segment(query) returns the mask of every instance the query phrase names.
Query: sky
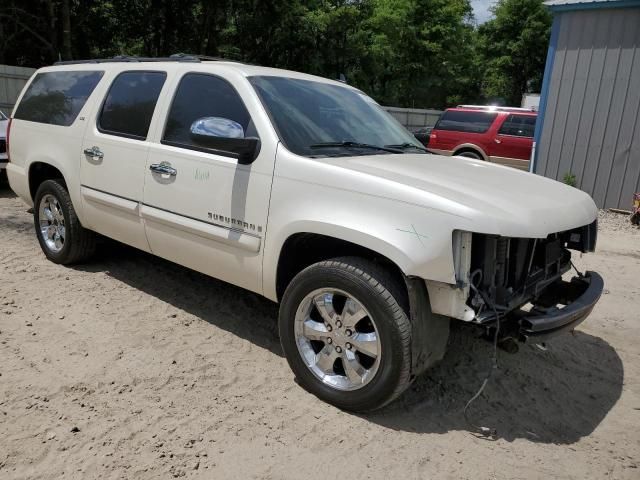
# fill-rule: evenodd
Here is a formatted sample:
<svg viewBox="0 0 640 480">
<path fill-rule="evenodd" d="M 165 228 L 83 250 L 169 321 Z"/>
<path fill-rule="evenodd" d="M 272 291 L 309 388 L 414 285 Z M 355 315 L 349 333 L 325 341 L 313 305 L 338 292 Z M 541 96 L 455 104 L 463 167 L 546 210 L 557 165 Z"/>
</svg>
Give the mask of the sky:
<svg viewBox="0 0 640 480">
<path fill-rule="evenodd" d="M 491 18 L 491 13 L 489 12 L 489 8 L 496 0 L 471 0 L 471 2 L 477 22 L 481 24 L 485 22 Z"/>
</svg>

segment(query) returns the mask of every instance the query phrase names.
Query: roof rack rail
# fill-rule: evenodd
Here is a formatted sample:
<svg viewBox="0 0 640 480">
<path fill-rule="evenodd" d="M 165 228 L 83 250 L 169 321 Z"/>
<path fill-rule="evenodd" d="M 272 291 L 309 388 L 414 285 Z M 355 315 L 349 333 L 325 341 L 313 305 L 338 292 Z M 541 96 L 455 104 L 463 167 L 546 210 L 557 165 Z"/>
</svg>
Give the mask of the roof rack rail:
<svg viewBox="0 0 640 480">
<path fill-rule="evenodd" d="M 509 112 L 509 111 L 518 112 L 534 112 L 538 111 L 534 108 L 510 107 L 505 106 L 485 105 L 458 105 L 457 108 L 461 108 L 477 110 L 502 111 Z"/>
<path fill-rule="evenodd" d="M 200 62 L 199 58 L 192 56 L 183 55 L 179 56 L 161 57 L 139 57 L 133 56 L 119 55 L 111 58 L 77 60 L 59 61 L 54 63 L 54 65 L 92 64 L 97 63 L 107 63 L 130 62 L 132 63 L 147 62 Z"/>
<path fill-rule="evenodd" d="M 228 62 L 241 63 L 242 62 L 221 57 L 204 55 L 197 54 L 185 53 L 180 52 L 180 53 L 171 54 L 169 58 L 174 59 L 178 61 L 182 59 L 195 59 L 198 61 L 223 61 Z"/>
<path fill-rule="evenodd" d="M 170 55 L 169 57 L 141 57 L 124 55 L 120 55 L 109 58 L 105 58 L 81 60 L 71 60 L 54 62 L 54 65 L 92 64 L 103 63 L 132 62 L 130 63 L 147 62 L 189 62 L 198 63 L 202 61 L 227 61 L 237 63 L 242 63 L 232 60 L 226 59 L 218 57 L 194 54 L 178 53 Z"/>
</svg>

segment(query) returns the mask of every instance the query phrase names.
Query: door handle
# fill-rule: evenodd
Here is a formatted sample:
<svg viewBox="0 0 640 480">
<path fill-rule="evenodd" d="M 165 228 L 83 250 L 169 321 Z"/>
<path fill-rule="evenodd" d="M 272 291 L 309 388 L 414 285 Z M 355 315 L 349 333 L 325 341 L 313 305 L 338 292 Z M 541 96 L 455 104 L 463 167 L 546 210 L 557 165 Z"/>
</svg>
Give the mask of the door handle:
<svg viewBox="0 0 640 480">
<path fill-rule="evenodd" d="M 168 163 L 164 163 L 156 164 L 151 164 L 149 168 L 152 172 L 171 176 L 176 176 L 177 174 L 177 170 L 169 165 Z"/>
<path fill-rule="evenodd" d="M 101 159 L 103 159 L 104 155 L 102 151 L 96 146 L 92 146 L 94 147 L 84 149 L 84 153 L 86 156 L 90 156 L 94 158 Z"/>
</svg>

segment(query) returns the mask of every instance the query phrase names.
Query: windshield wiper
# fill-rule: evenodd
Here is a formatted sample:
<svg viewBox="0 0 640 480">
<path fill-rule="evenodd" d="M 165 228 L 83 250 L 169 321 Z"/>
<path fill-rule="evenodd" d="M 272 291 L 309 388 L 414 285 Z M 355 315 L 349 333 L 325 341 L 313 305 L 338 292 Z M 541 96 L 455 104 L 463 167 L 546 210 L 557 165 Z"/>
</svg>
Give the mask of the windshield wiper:
<svg viewBox="0 0 640 480">
<path fill-rule="evenodd" d="M 411 148 L 423 151 L 427 153 L 432 153 L 427 149 L 423 147 L 416 145 L 412 143 L 406 142 L 407 143 L 397 144 L 385 145 L 385 147 L 405 150 Z"/>
<path fill-rule="evenodd" d="M 313 149 L 342 147 L 347 148 L 357 148 L 370 149 L 389 152 L 392 153 L 404 153 L 401 149 L 397 148 L 393 148 L 390 146 L 380 146 L 371 144 L 361 143 L 350 141 L 345 141 L 341 142 L 327 142 L 310 145 L 309 148 Z"/>
</svg>

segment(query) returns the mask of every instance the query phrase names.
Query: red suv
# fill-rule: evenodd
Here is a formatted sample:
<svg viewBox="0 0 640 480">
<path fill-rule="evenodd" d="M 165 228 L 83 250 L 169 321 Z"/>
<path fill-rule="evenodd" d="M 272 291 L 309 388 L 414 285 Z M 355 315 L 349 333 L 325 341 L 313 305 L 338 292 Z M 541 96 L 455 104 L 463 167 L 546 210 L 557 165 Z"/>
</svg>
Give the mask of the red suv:
<svg viewBox="0 0 640 480">
<path fill-rule="evenodd" d="M 437 122 L 430 135 L 429 150 L 439 154 L 470 157 L 501 164 L 525 170 L 529 167 L 537 113 L 528 109 L 504 107 L 461 105 L 456 108 L 447 109 Z"/>
</svg>

